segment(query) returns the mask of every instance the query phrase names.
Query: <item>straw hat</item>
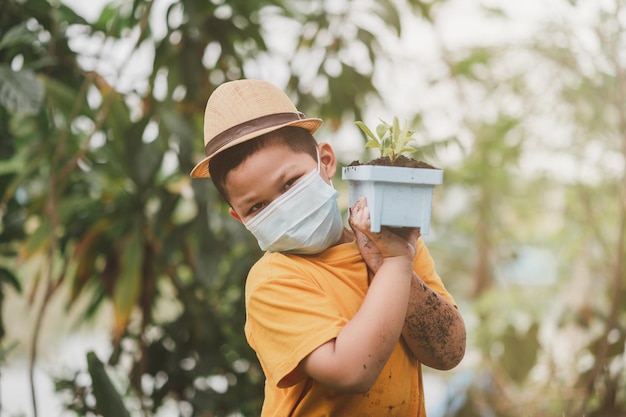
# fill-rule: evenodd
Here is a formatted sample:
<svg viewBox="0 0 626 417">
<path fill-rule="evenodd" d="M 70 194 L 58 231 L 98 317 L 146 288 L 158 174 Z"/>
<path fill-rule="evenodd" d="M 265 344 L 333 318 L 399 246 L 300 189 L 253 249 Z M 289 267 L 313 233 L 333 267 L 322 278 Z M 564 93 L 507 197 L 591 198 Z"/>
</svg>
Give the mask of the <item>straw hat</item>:
<svg viewBox="0 0 626 417">
<path fill-rule="evenodd" d="M 210 159 L 220 152 L 241 143 L 286 126 L 294 126 L 303 128 L 312 133 L 320 126 L 322 120 L 317 118 L 307 118 L 298 111 L 287 95 L 274 85 L 264 81 L 256 80 L 237 80 L 222 84 L 212 93 L 208 100 L 204 116 L 204 140 L 206 157 L 195 166 L 191 172 L 191 177 L 198 178 L 210 177 L 208 168 Z"/>
</svg>

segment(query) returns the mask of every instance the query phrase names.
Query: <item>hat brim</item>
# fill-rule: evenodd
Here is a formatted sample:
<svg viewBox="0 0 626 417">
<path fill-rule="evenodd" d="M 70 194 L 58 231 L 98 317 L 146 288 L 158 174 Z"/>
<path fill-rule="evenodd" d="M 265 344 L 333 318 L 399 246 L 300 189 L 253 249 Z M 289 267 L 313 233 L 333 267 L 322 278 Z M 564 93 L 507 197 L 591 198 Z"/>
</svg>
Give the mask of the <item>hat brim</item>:
<svg viewBox="0 0 626 417">
<path fill-rule="evenodd" d="M 190 174 L 192 178 L 210 178 L 209 167 L 210 161 L 214 156 L 227 149 L 270 132 L 277 130 L 281 128 L 290 126 L 303 128 L 307 130 L 312 134 L 318 129 L 322 122 L 322 120 L 317 118 L 306 118 L 258 130 L 242 136 L 224 146 L 218 150 L 207 156 L 195 165 Z"/>
</svg>

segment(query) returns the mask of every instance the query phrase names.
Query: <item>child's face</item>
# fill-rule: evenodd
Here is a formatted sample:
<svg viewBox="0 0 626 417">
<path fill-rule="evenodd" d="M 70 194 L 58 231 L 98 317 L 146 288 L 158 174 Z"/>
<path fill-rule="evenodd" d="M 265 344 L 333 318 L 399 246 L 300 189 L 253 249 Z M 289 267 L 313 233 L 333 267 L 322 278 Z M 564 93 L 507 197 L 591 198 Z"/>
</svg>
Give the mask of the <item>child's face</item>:
<svg viewBox="0 0 626 417">
<path fill-rule="evenodd" d="M 288 147 L 278 142 L 270 143 L 253 154 L 237 167 L 228 173 L 225 183 L 225 190 L 228 194 L 231 206 L 230 213 L 234 218 L 244 223 L 248 221 L 261 211 L 274 200 L 288 190 L 301 178 L 317 168 L 317 160 L 312 158 L 309 154 L 295 152 Z M 320 176 L 329 184 L 336 168 L 336 160 L 331 145 L 322 142 L 318 147 L 320 154 Z"/>
</svg>

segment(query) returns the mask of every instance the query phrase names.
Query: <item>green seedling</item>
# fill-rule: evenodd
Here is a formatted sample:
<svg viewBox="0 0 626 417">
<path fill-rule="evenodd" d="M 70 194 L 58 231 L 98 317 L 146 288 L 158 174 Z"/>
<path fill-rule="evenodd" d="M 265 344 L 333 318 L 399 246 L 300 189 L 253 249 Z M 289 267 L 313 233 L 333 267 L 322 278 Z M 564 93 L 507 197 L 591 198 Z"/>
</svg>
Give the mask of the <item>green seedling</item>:
<svg viewBox="0 0 626 417">
<path fill-rule="evenodd" d="M 413 137 L 413 131 L 408 128 L 408 124 L 406 121 L 403 128 L 401 128 L 397 117 L 394 117 L 392 125 L 381 119 L 376 128 L 376 134 L 361 121 L 356 121 L 355 124 L 364 132 L 367 137 L 366 148 L 378 148 L 382 157 L 387 156 L 392 162 L 400 155 L 404 153 L 415 153 L 417 149 L 409 145 L 417 139 Z"/>
</svg>

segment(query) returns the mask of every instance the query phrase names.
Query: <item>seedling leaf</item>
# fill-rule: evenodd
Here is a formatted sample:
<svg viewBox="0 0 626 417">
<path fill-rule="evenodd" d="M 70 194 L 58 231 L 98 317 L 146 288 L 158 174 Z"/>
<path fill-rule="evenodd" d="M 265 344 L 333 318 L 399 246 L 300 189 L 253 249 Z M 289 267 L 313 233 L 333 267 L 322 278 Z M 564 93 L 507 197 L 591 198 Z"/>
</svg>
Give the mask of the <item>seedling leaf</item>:
<svg viewBox="0 0 626 417">
<path fill-rule="evenodd" d="M 365 147 L 368 148 L 380 148 L 381 146 L 381 145 L 378 141 L 374 139 L 370 139 L 370 140 L 366 142 Z"/>
<path fill-rule="evenodd" d="M 371 130 L 361 121 L 358 121 L 354 123 L 369 137 L 374 140 L 378 142 L 378 140 L 377 138 Z"/>
<path fill-rule="evenodd" d="M 376 128 L 376 136 L 361 120 L 354 123 L 367 135 L 368 139 L 365 146 L 367 148 L 379 148 L 382 157 L 388 156 L 393 161 L 395 158 L 404 153 L 415 153 L 418 149 L 408 144 L 416 141 L 413 136 L 414 130 L 409 129 L 408 122 L 405 121 L 401 129 L 398 117 L 394 117 L 391 125 L 381 119 Z"/>
</svg>

